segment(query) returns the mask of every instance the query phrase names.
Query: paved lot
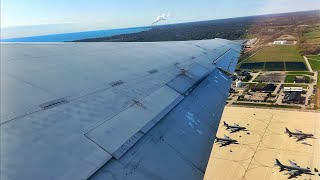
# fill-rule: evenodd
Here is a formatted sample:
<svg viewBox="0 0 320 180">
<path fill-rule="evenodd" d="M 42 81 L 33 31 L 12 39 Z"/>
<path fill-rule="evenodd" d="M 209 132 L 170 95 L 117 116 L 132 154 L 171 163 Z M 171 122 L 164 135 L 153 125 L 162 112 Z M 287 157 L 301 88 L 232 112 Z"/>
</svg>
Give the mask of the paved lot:
<svg viewBox="0 0 320 180">
<path fill-rule="evenodd" d="M 267 72 L 263 73 L 256 78 L 255 81 L 268 82 L 279 82 L 283 83 L 285 79 L 286 75 L 284 72 L 280 71 L 278 72 Z"/>
<path fill-rule="evenodd" d="M 301 175 L 294 179 L 305 179 L 320 180 L 319 172 L 315 172 L 314 168 L 320 169 L 320 113 L 283 110 L 267 109 L 232 107 L 225 107 L 224 113 L 220 125 L 217 135 L 219 137 L 226 135 L 238 140 L 239 144 L 234 144 L 222 147 L 215 143 L 213 148 L 204 178 L 206 180 L 235 180 L 239 179 L 244 180 L 275 180 L 288 179 L 289 175 L 284 175 L 287 171 L 279 172 L 279 167 L 274 167 L 275 159 L 279 159 L 283 164 L 288 165 L 288 160 L 292 160 L 302 167 L 310 167 L 315 175 Z M 303 142 L 296 142 L 296 140 L 283 133 L 286 126 L 289 130 L 299 129 L 307 133 L 313 133 L 317 139 L 308 139 Z M 246 126 L 249 131 L 245 132 L 229 133 L 222 125 L 223 120 L 233 125 L 234 121 L 242 126 Z"/>
</svg>

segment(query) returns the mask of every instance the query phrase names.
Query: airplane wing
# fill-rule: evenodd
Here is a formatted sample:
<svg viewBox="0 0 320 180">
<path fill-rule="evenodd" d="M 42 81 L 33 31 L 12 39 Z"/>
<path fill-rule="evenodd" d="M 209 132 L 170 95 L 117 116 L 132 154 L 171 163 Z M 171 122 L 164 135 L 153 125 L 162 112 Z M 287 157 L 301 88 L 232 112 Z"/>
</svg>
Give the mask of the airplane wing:
<svg viewBox="0 0 320 180">
<path fill-rule="evenodd" d="M 289 162 L 291 166 L 296 167 L 301 167 L 297 165 L 297 164 L 290 160 L 287 161 Z"/>
<path fill-rule="evenodd" d="M 225 139 L 229 139 L 231 138 L 225 135 L 224 136 Z"/>
<path fill-rule="evenodd" d="M 233 127 L 232 127 L 228 129 L 232 130 L 230 131 L 234 131 L 238 129 L 239 128 Z"/>
<path fill-rule="evenodd" d="M 231 145 L 230 144 L 233 142 L 228 141 L 224 141 L 219 143 L 221 144 L 220 147 Z"/>
<path fill-rule="evenodd" d="M 112 42 L 94 43 L 1 43 L 1 79 L 0 162 L 0 180 L 39 179 L 124 179 L 153 179 L 155 175 L 159 179 L 202 179 L 207 165 L 214 139 L 216 133 L 228 94 L 232 79 L 216 67 L 222 67 L 230 72 L 234 72 L 240 53 L 242 45 L 235 42 L 221 39 L 195 41 L 134 43 Z"/>
<path fill-rule="evenodd" d="M 234 126 L 240 127 L 240 125 L 236 123 L 234 123 Z"/>
<path fill-rule="evenodd" d="M 229 128 L 231 129 L 231 133 L 232 133 L 236 132 L 240 130 L 239 128 Z"/>
<path fill-rule="evenodd" d="M 290 174 L 291 175 L 295 175 L 300 171 L 296 170 L 291 170 L 286 173 L 284 174 L 286 175 Z"/>
<path fill-rule="evenodd" d="M 296 132 L 299 133 L 304 133 L 300 130 L 295 129 Z"/>
<path fill-rule="evenodd" d="M 299 141 L 303 140 L 307 138 L 307 136 L 303 135 L 298 135 L 297 137 L 296 135 L 297 141 Z"/>
</svg>

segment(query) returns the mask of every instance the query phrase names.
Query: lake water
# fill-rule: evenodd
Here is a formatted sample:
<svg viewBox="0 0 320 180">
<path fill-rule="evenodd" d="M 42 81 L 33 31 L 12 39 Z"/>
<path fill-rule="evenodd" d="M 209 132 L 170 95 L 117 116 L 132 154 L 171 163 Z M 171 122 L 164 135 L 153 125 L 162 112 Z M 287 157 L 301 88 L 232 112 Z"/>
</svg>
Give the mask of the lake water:
<svg viewBox="0 0 320 180">
<path fill-rule="evenodd" d="M 141 27 L 137 27 L 139 28 L 133 28 L 115 29 L 107 30 L 87 31 L 83 32 L 65 33 L 59 34 L 43 35 L 39 36 L 23 37 L 17 38 L 1 39 L 0 41 L 3 42 L 58 42 L 73 41 L 83 39 L 91 38 L 104 37 L 108 37 L 116 35 L 125 34 L 135 33 L 149 30 L 152 28 Z"/>
</svg>

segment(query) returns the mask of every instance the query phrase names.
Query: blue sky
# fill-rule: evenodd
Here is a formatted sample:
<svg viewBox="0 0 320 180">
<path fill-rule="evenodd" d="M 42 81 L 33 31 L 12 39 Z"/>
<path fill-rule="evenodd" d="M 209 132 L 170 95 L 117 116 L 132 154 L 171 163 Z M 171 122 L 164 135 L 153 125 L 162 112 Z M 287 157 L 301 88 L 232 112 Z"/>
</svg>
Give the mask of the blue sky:
<svg viewBox="0 0 320 180">
<path fill-rule="evenodd" d="M 168 21 L 164 21 L 161 23 L 174 23 L 226 18 L 253 15 L 274 13 L 318 9 L 320 8 L 320 0 L 218 0 L 147 0 L 55 0 L 1 0 L 1 28 L 4 29 L 14 26 L 34 26 L 32 31 L 36 32 L 37 27 L 39 27 L 50 24 L 51 33 L 60 33 L 60 31 L 64 31 L 68 32 L 90 30 L 140 26 L 145 26 L 150 25 L 155 18 L 163 13 L 170 12 L 171 16 Z M 38 34 L 45 33 L 40 30 Z M 57 26 L 56 31 L 52 26 Z"/>
</svg>

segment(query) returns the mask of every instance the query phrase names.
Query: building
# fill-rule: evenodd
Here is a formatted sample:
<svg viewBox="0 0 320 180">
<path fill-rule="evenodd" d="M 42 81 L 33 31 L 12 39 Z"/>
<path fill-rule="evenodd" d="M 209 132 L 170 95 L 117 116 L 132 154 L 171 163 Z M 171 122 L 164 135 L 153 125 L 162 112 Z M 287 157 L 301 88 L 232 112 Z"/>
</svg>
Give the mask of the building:
<svg viewBox="0 0 320 180">
<path fill-rule="evenodd" d="M 243 71 L 241 70 L 236 72 L 238 76 L 250 76 L 250 72 L 249 72 L 245 70 Z"/>
<path fill-rule="evenodd" d="M 283 92 L 287 93 L 290 92 L 302 92 L 303 90 L 303 88 L 301 87 L 284 87 L 283 90 Z"/>
<path fill-rule="evenodd" d="M 264 87 L 264 91 L 267 92 L 273 92 L 276 88 L 277 87 L 273 84 L 268 84 L 268 85 Z"/>
<path fill-rule="evenodd" d="M 241 88 L 242 86 L 242 82 L 243 81 L 239 80 L 237 81 L 236 82 L 236 88 Z"/>
<path fill-rule="evenodd" d="M 287 44 L 287 40 L 277 40 L 272 43 L 275 45 L 283 45 Z"/>
<path fill-rule="evenodd" d="M 302 101 L 302 95 L 301 97 L 302 92 L 291 92 L 287 94 L 286 94 L 283 100 L 281 101 L 284 103 L 289 103 L 300 104 Z"/>
</svg>

